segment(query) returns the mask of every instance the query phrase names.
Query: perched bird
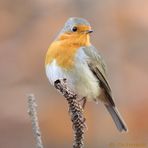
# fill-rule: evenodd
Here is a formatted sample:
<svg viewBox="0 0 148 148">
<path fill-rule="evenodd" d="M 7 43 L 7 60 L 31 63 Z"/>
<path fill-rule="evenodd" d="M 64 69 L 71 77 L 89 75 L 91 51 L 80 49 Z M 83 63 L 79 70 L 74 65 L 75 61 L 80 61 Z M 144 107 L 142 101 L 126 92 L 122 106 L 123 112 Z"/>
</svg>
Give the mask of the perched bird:
<svg viewBox="0 0 148 148">
<path fill-rule="evenodd" d="M 52 43 L 47 51 L 45 63 L 46 74 L 51 84 L 53 84 L 58 79 L 66 79 L 68 88 L 77 94 L 81 99 L 82 97 L 84 101 L 83 106 L 84 106 L 86 101 L 96 101 L 100 100 L 105 106 L 111 115 L 117 127 L 120 132 L 127 131 L 127 127 L 115 105 L 112 95 L 111 89 L 108 83 L 106 76 L 106 67 L 104 63 L 103 59 L 94 46 L 90 42 L 90 33 L 93 32 L 90 25 L 88 21 L 81 18 L 73 17 L 68 19 L 63 28 L 57 37 Z"/>
</svg>

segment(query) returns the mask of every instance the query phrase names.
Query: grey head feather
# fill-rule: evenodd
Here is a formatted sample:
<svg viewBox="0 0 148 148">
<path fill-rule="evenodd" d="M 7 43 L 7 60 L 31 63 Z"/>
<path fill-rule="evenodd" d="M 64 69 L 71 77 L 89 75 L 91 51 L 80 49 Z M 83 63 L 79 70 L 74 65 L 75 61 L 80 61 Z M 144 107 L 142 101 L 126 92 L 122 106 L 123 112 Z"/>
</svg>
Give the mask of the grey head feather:
<svg viewBox="0 0 148 148">
<path fill-rule="evenodd" d="M 74 17 L 72 17 L 68 19 L 65 24 L 61 32 L 59 33 L 62 34 L 63 33 L 72 31 L 72 28 L 77 25 L 81 24 L 85 25 L 90 26 L 90 23 L 86 20 L 82 18 Z"/>
</svg>

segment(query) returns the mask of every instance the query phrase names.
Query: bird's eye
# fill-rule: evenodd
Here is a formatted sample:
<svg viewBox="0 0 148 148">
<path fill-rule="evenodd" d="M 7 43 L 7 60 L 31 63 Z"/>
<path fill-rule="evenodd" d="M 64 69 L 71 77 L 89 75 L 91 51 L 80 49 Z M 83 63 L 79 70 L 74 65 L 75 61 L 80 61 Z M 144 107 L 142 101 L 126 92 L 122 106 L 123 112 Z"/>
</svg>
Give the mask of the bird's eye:
<svg viewBox="0 0 148 148">
<path fill-rule="evenodd" d="M 77 31 L 77 27 L 75 25 L 72 29 L 73 32 L 76 32 Z"/>
</svg>

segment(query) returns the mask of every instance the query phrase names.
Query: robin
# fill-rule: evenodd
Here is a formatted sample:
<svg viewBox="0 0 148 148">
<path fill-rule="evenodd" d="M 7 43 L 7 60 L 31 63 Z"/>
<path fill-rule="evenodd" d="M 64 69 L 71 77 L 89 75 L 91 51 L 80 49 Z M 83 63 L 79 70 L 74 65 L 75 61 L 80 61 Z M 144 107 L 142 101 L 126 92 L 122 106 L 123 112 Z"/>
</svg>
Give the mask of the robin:
<svg viewBox="0 0 148 148">
<path fill-rule="evenodd" d="M 51 84 L 54 85 L 54 82 L 59 79 L 67 79 L 67 87 L 74 92 L 81 98 L 83 98 L 83 108 L 85 105 L 86 101 L 96 101 L 100 100 L 104 104 L 106 108 L 109 112 L 119 131 L 127 131 L 127 127 L 120 114 L 116 106 L 115 105 L 110 86 L 106 77 L 106 67 L 103 59 L 94 46 L 90 42 L 90 33 L 93 32 L 90 25 L 88 21 L 81 18 L 73 17 L 68 19 L 63 28 L 57 37 L 52 43 L 49 48 L 46 55 L 45 66 L 46 70 L 46 74 Z"/>
</svg>

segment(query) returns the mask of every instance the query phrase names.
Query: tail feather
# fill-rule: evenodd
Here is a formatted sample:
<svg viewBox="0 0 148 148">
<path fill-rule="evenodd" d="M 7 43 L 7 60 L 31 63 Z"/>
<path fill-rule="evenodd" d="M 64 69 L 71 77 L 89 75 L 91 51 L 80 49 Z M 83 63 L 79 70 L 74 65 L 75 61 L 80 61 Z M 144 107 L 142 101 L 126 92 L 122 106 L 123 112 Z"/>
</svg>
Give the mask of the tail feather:
<svg viewBox="0 0 148 148">
<path fill-rule="evenodd" d="M 127 133 L 128 129 L 126 125 L 119 112 L 117 108 L 113 106 L 109 105 L 105 105 L 105 106 L 111 115 L 113 120 L 115 123 L 117 127 L 120 132 L 125 131 L 126 131 Z"/>
</svg>

